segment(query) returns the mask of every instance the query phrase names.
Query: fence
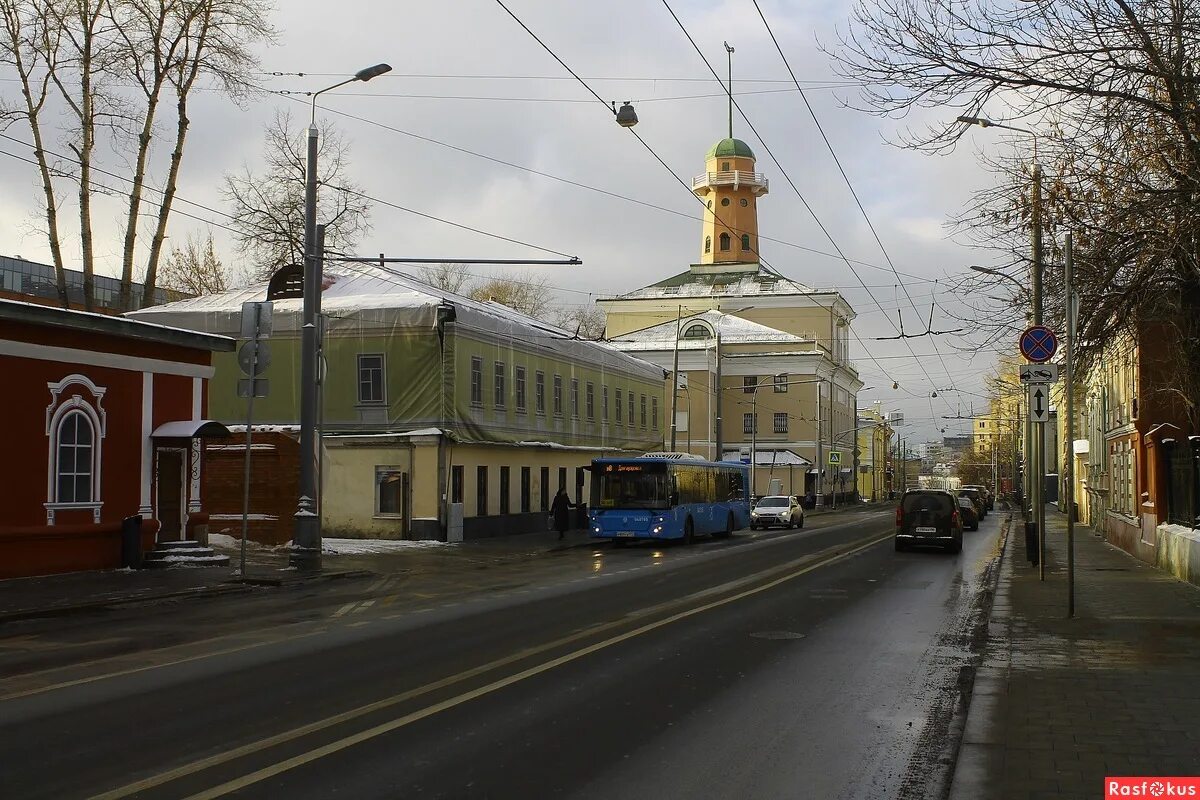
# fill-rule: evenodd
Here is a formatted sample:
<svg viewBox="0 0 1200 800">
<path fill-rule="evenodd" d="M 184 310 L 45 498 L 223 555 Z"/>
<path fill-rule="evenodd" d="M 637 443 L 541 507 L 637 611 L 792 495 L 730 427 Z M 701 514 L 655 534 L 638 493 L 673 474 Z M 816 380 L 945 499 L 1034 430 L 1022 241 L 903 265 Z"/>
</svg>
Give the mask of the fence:
<svg viewBox="0 0 1200 800">
<path fill-rule="evenodd" d="M 1164 449 L 1167 484 L 1167 522 L 1200 529 L 1200 436 L 1193 436 L 1185 441 L 1164 439 L 1162 443 Z"/>
</svg>

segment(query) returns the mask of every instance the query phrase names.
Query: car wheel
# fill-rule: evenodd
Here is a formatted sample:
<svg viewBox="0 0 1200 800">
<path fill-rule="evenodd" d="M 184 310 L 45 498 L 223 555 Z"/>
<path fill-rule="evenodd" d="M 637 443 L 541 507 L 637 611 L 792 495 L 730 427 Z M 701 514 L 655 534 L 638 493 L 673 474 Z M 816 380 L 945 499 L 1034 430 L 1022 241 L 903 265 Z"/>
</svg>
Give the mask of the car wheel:
<svg viewBox="0 0 1200 800">
<path fill-rule="evenodd" d="M 979 524 L 977 521 L 971 528 L 972 531 L 978 531 L 979 529 Z"/>
<path fill-rule="evenodd" d="M 899 538 L 896 538 L 894 542 L 895 546 L 895 552 L 902 552 L 906 549 L 905 546 Z"/>
<path fill-rule="evenodd" d="M 953 554 L 957 554 L 961 552 L 962 546 L 962 540 L 960 535 L 953 540 L 952 544 L 948 546 L 948 551 Z"/>
<path fill-rule="evenodd" d="M 800 520 L 797 527 L 801 529 L 805 526 L 804 525 L 805 519 L 803 513 L 800 517 Z"/>
</svg>

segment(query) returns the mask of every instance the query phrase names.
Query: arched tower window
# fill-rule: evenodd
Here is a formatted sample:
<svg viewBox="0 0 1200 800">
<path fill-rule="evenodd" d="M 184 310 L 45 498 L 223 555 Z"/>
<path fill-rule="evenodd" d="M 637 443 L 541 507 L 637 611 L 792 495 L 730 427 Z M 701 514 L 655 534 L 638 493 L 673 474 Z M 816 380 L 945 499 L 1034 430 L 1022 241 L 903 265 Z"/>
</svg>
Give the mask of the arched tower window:
<svg viewBox="0 0 1200 800">
<path fill-rule="evenodd" d="M 700 324 L 692 324 L 684 331 L 683 338 L 688 339 L 695 339 L 710 338 L 712 334 L 707 326 Z"/>
<path fill-rule="evenodd" d="M 744 251 L 748 251 L 751 249 L 750 242 L 750 236 L 747 234 L 743 234 L 741 238 L 741 249 Z"/>
<path fill-rule="evenodd" d="M 731 247 L 731 238 L 728 233 L 721 233 L 719 240 L 720 251 L 729 251 Z"/>
<path fill-rule="evenodd" d="M 704 253 L 707 254 L 711 253 L 711 236 L 706 236 L 704 244 Z"/>
<path fill-rule="evenodd" d="M 93 476 L 94 428 L 88 416 L 81 411 L 71 411 L 61 418 L 57 432 L 56 475 L 54 503 L 88 503 L 93 501 Z"/>
</svg>

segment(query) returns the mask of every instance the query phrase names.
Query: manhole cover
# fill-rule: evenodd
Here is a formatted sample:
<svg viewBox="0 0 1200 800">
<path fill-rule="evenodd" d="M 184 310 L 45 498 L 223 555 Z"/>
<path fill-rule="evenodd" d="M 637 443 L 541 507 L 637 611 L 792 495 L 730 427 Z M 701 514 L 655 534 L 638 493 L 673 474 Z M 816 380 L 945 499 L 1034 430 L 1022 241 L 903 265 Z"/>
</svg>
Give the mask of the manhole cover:
<svg viewBox="0 0 1200 800">
<path fill-rule="evenodd" d="M 751 637 L 755 638 L 773 640 L 793 640 L 805 638 L 805 634 L 788 631 L 763 631 L 751 633 Z"/>
</svg>

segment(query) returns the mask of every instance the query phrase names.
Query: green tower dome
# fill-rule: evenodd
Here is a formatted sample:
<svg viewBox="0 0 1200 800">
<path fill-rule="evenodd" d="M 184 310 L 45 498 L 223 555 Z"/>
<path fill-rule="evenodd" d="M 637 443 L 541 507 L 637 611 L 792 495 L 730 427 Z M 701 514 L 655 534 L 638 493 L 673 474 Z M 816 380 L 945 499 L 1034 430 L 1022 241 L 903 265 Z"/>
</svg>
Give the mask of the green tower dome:
<svg viewBox="0 0 1200 800">
<path fill-rule="evenodd" d="M 750 147 L 744 142 L 738 139 L 730 138 L 725 138 L 716 143 L 707 153 L 706 159 L 710 159 L 716 157 L 744 157 L 754 159 L 755 157 Z"/>
</svg>

